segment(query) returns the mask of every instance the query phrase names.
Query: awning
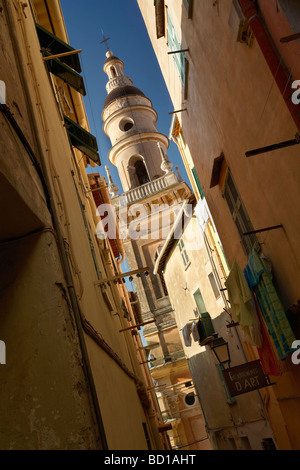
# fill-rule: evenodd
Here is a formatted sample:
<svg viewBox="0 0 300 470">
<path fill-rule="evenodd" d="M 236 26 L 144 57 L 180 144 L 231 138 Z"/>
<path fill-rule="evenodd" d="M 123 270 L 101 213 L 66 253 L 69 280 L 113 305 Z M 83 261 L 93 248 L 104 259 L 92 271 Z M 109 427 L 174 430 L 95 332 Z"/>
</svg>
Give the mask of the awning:
<svg viewBox="0 0 300 470">
<path fill-rule="evenodd" d="M 60 60 L 54 59 L 50 59 L 47 63 L 50 72 L 61 79 L 72 87 L 84 96 L 86 95 L 86 92 L 83 79 L 79 74 L 69 67 L 61 62 Z"/>
<path fill-rule="evenodd" d="M 96 138 L 91 134 L 83 128 L 66 116 L 64 116 L 65 123 L 66 127 L 70 140 L 71 144 L 83 153 L 94 162 L 98 165 L 101 166 L 100 158 L 98 154 L 98 147 Z"/>
<path fill-rule="evenodd" d="M 44 56 L 50 55 L 54 55 L 69 52 L 75 51 L 76 50 L 66 43 L 38 24 L 36 25 L 37 32 L 41 47 L 41 50 Z M 64 63 L 79 73 L 81 72 L 81 67 L 78 53 L 77 53 L 60 58 L 60 61 Z"/>
</svg>

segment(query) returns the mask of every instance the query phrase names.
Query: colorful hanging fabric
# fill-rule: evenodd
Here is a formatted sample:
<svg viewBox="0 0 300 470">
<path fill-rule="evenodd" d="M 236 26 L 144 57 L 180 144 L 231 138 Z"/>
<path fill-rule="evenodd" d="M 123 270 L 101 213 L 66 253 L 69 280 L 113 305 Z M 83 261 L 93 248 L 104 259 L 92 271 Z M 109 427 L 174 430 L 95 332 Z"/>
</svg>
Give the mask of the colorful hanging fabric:
<svg viewBox="0 0 300 470">
<path fill-rule="evenodd" d="M 270 336 L 269 336 L 261 313 L 256 299 L 255 294 L 254 295 L 254 300 L 258 317 L 260 322 L 260 329 L 262 333 L 262 346 L 257 348 L 257 350 L 263 370 L 266 375 L 281 376 L 281 372 L 279 368 L 277 360 L 271 344 Z"/>
<path fill-rule="evenodd" d="M 249 285 L 253 289 L 261 312 L 277 351 L 280 359 L 283 360 L 292 352 L 292 344 L 295 339 L 295 337 L 288 321 L 282 305 L 279 298 L 269 274 L 266 270 L 262 261 L 255 250 L 253 249 L 245 268 L 244 273 Z"/>
<path fill-rule="evenodd" d="M 257 316 L 251 292 L 246 279 L 242 270 L 238 264 L 234 262 L 231 270 L 225 282 L 229 299 L 231 306 L 231 315 L 233 320 L 239 323 L 244 333 L 246 342 L 256 346 L 261 346 L 262 340 L 260 329 L 260 325 Z"/>
</svg>

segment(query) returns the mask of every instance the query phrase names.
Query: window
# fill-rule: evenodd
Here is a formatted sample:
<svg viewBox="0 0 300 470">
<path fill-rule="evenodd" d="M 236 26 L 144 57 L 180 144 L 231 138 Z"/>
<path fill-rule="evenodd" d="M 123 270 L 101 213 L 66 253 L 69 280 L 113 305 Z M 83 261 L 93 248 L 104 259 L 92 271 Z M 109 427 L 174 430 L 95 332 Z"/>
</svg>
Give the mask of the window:
<svg viewBox="0 0 300 470">
<path fill-rule="evenodd" d="M 169 46 L 171 51 L 178 51 L 182 49 L 182 47 L 179 41 L 174 27 L 169 13 L 167 10 L 167 38 Z M 172 54 L 180 76 L 181 81 L 184 86 L 185 82 L 185 57 L 184 53 L 176 53 Z"/>
<path fill-rule="evenodd" d="M 129 118 L 125 117 L 127 118 L 122 119 L 119 124 L 119 127 L 121 131 L 126 132 L 130 130 L 133 126 L 134 125 L 134 121 L 130 118 Z"/>
<path fill-rule="evenodd" d="M 86 95 L 86 92 L 83 79 L 79 74 L 81 71 L 81 67 L 78 53 L 73 53 L 75 49 L 38 24 L 36 23 L 36 29 L 42 53 L 45 58 L 54 55 L 72 52 L 71 55 L 62 56 L 58 59 L 52 59 L 45 62 L 48 68 L 49 72 L 58 77 L 84 96 Z"/>
<path fill-rule="evenodd" d="M 115 68 L 116 67 L 112 67 L 110 68 L 111 74 L 111 75 L 114 79 L 117 75 Z"/>
<path fill-rule="evenodd" d="M 178 244 L 181 255 L 183 260 L 184 266 L 186 268 L 190 265 L 190 261 L 182 238 L 181 237 Z"/>
<path fill-rule="evenodd" d="M 201 314 L 207 312 L 206 308 L 202 295 L 200 291 L 200 289 L 196 289 L 198 290 L 193 294 L 197 307 L 199 314 Z"/>
<path fill-rule="evenodd" d="M 184 61 L 185 63 L 185 69 L 184 73 L 185 77 L 184 88 L 184 99 L 186 100 L 188 97 L 188 85 L 189 67 L 189 62 L 187 58 L 185 57 Z"/>
<path fill-rule="evenodd" d="M 36 23 L 36 29 L 40 44 L 43 55 L 54 55 L 64 53 L 74 52 L 76 50 L 40 25 Z M 81 67 L 78 53 L 71 53 L 73 54 L 60 57 L 60 61 L 64 63 L 79 73 L 81 72 Z"/>
<path fill-rule="evenodd" d="M 193 392 L 188 393 L 185 397 L 185 402 L 187 406 L 192 406 L 194 405 L 196 401 L 195 398 L 195 393 Z"/>
<path fill-rule="evenodd" d="M 228 23 L 232 31 L 236 38 L 236 41 L 246 44 L 249 48 L 252 45 L 254 37 L 252 30 L 249 23 L 246 19 L 243 14 L 240 6 L 238 0 L 233 0 L 232 4 L 229 18 Z"/>
<path fill-rule="evenodd" d="M 126 132 L 132 128 L 133 126 L 134 125 L 130 122 L 127 122 L 124 126 L 124 131 Z"/>
<path fill-rule="evenodd" d="M 86 93 L 83 78 L 72 69 L 60 61 L 56 59 L 52 59 L 46 62 L 49 72 L 54 75 L 60 78 L 61 80 L 69 85 L 85 97 Z"/>
<path fill-rule="evenodd" d="M 65 125 L 69 138 L 71 144 L 83 153 L 94 162 L 100 166 L 100 158 L 98 152 L 98 147 L 96 138 L 91 134 L 83 128 L 66 116 L 64 116 Z"/>
<path fill-rule="evenodd" d="M 165 4 L 164 0 L 154 0 L 155 10 L 156 25 L 156 29 L 157 39 L 161 38 L 161 37 L 165 36 Z"/>
<path fill-rule="evenodd" d="M 218 299 L 220 296 L 220 292 L 217 285 L 215 278 L 213 273 L 210 273 L 208 276 L 210 283 L 216 299 Z"/>
<path fill-rule="evenodd" d="M 192 18 L 193 10 L 193 0 L 184 0 L 184 2 L 187 8 L 188 12 L 188 18 Z"/>
<path fill-rule="evenodd" d="M 247 232 L 253 231 L 253 227 L 244 205 L 242 201 L 232 177 L 231 173 L 228 169 L 224 188 L 224 192 L 223 196 L 225 198 L 239 234 L 242 246 L 246 254 L 249 255 L 254 247 L 258 252 L 260 248 L 257 238 L 255 234 L 247 235 L 242 235 Z"/>
</svg>

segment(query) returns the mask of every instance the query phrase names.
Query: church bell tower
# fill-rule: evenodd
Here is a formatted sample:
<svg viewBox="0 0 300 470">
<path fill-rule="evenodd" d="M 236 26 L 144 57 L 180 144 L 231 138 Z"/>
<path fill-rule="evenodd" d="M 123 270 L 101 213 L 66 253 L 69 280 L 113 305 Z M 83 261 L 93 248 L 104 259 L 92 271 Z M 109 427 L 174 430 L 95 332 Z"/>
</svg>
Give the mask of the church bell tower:
<svg viewBox="0 0 300 470">
<path fill-rule="evenodd" d="M 149 275 L 142 274 L 134 278 L 134 284 L 141 308 L 143 322 L 147 323 L 143 330 L 143 334 L 149 345 L 158 345 L 151 350 L 153 355 L 152 368 L 178 361 L 184 355 L 172 308 L 162 275 L 154 275 L 153 270 L 157 254 L 165 242 L 162 232 L 165 224 L 174 222 L 175 215 L 165 218 L 160 208 L 167 207 L 176 214 L 181 207 L 191 196 L 191 190 L 182 180 L 178 171 L 176 175 L 172 170 L 173 166 L 168 157 L 167 152 L 169 145 L 169 138 L 157 130 L 157 114 L 150 100 L 140 89 L 135 87 L 131 79 L 124 74 L 124 63 L 109 50 L 104 65 L 104 71 L 109 78 L 106 86 L 107 96 L 104 103 L 102 115 L 104 132 L 110 139 L 112 146 L 108 156 L 109 162 L 117 168 L 122 186 L 122 194 L 117 194 L 119 189 L 113 181 L 108 166 L 107 172 L 112 203 L 117 209 L 124 205 L 125 199 L 128 212 L 136 203 L 145 207 L 143 225 L 147 227 L 146 236 L 139 238 L 133 238 L 128 235 L 124 242 L 125 251 L 130 271 L 149 266 Z M 154 232 L 149 229 L 153 226 L 157 227 Z M 132 216 L 125 219 L 132 222 Z"/>
</svg>

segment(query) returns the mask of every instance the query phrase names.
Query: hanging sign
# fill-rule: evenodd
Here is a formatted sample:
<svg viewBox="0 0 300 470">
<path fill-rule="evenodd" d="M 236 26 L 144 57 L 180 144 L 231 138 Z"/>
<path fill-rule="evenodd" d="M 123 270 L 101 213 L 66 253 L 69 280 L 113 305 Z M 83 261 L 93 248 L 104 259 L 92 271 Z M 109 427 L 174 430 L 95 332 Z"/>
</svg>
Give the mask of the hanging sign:
<svg viewBox="0 0 300 470">
<path fill-rule="evenodd" d="M 259 360 L 256 360 L 242 364 L 238 366 L 223 370 L 223 374 L 231 396 L 235 396 L 246 393 L 271 385 L 267 377 L 264 373 L 261 364 Z"/>
</svg>

